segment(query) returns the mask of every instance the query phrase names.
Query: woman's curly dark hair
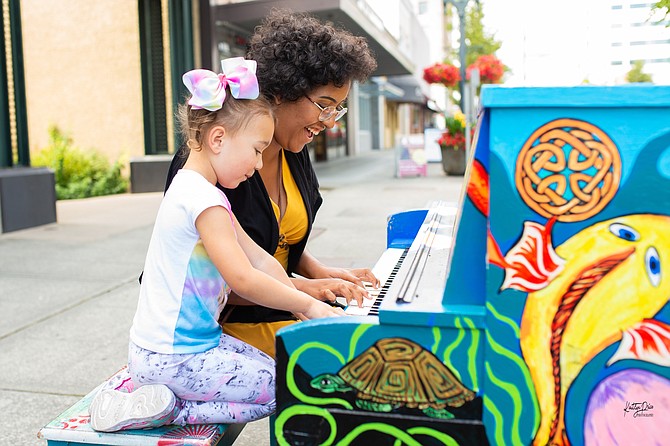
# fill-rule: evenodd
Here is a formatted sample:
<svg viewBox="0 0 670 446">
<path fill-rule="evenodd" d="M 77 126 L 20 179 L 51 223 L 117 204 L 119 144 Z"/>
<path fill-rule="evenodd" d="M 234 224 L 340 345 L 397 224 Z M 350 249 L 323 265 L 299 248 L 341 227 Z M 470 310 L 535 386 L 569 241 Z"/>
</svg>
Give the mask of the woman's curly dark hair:
<svg viewBox="0 0 670 446">
<path fill-rule="evenodd" d="M 257 74 L 261 91 L 268 99 L 279 98 L 289 101 L 296 101 L 318 87 L 332 83 L 338 87 L 354 80 L 364 82 L 378 66 L 365 38 L 352 35 L 349 31 L 337 28 L 332 23 L 324 23 L 309 14 L 274 9 L 255 30 L 250 42 L 246 58 L 257 61 Z"/>
</svg>

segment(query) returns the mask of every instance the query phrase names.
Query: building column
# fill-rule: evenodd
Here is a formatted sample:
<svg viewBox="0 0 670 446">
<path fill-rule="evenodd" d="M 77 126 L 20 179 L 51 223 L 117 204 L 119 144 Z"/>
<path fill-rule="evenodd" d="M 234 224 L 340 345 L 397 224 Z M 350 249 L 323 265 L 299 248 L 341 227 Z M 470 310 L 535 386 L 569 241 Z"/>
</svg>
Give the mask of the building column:
<svg viewBox="0 0 670 446">
<path fill-rule="evenodd" d="M 25 90 L 25 80 L 23 62 L 22 33 L 21 26 L 20 0 L 7 0 L 8 10 L 2 10 L 3 24 L 5 15 L 8 15 L 10 43 L 9 60 L 7 60 L 6 44 L 4 40 L 5 34 L 3 26 L 2 51 L 3 68 L 11 65 L 11 73 L 2 72 L 2 86 L 0 92 L 0 127 L 3 131 L 0 152 L 0 166 L 10 167 L 13 163 L 11 133 L 10 106 L 14 111 L 14 124 L 16 136 L 16 145 L 18 165 L 25 166 L 30 166 L 30 159 L 27 120 L 27 114 Z M 13 100 L 10 105 L 8 82 L 10 75 L 13 86 Z"/>
<path fill-rule="evenodd" d="M 359 95 L 359 86 L 358 82 L 353 82 L 349 94 L 347 102 L 348 112 L 346 116 L 347 148 L 347 156 L 353 156 L 359 153 L 359 149 L 360 145 L 358 123 L 359 122 L 360 108 L 358 103 Z"/>
<path fill-rule="evenodd" d="M 370 94 L 370 115 L 371 147 L 374 149 L 378 149 L 383 146 L 384 118 L 384 98 L 381 86 L 373 81 L 366 86 Z"/>
<path fill-rule="evenodd" d="M 1 68 L 0 73 L 0 168 L 5 167 L 9 167 L 13 164 L 12 149 L 11 133 L 9 113 L 9 101 L 8 78 L 6 69 L 7 65 L 5 40 L 4 25 L 3 26 L 3 31 L 0 35 L 0 63 Z M 4 24 L 4 17 L 5 13 L 1 3 L 0 4 L 0 23 Z"/>
<path fill-rule="evenodd" d="M 373 99 L 374 106 L 372 114 L 374 121 L 372 128 L 373 133 L 372 145 L 372 149 L 380 149 L 384 147 L 384 137 L 387 123 L 386 122 L 386 98 L 383 93 L 381 87 L 377 84 L 377 95 Z"/>
</svg>

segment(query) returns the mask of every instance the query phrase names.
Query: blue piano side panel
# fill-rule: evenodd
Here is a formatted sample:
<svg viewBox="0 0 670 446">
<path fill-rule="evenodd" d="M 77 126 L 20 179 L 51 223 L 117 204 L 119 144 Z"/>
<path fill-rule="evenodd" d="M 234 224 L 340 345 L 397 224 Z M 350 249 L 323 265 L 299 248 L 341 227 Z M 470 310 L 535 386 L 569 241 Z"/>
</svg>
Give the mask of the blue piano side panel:
<svg viewBox="0 0 670 446">
<path fill-rule="evenodd" d="M 638 444 L 668 444 L 667 418 L 670 413 L 670 221 L 670 87 L 649 86 L 536 89 L 484 88 L 485 123 L 489 127 L 488 158 L 475 159 L 489 184 L 486 296 L 487 311 L 484 374 L 484 423 L 491 444 L 619 445 Z M 468 188 L 468 200 L 475 203 L 477 194 Z"/>
</svg>

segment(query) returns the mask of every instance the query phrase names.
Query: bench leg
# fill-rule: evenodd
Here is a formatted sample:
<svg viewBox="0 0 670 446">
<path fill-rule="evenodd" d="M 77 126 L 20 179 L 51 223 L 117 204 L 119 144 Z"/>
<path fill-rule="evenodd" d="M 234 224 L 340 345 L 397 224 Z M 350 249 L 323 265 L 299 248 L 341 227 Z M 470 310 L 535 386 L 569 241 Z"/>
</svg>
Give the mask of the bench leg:
<svg viewBox="0 0 670 446">
<path fill-rule="evenodd" d="M 239 424 L 234 424 L 228 425 L 223 435 L 219 441 L 215 446 L 232 446 L 235 441 L 238 437 L 246 425 L 244 422 Z"/>
</svg>

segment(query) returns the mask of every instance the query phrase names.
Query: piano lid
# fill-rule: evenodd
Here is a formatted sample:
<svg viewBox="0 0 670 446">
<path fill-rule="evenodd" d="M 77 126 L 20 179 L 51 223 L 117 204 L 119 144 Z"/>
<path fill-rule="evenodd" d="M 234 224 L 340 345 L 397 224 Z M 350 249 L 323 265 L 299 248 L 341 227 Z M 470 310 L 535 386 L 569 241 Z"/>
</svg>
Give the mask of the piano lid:
<svg viewBox="0 0 670 446">
<path fill-rule="evenodd" d="M 662 87 L 649 88 L 649 84 L 640 83 L 605 87 L 604 86 L 584 85 L 565 87 L 509 87 L 501 85 L 482 85 L 481 102 L 483 107 L 488 109 L 507 108 L 516 108 L 525 110 L 531 108 L 548 108 L 565 107 L 573 109 L 578 108 L 588 108 L 592 109 L 597 107 L 618 109 L 628 107 L 670 107 L 670 90 Z"/>
</svg>

